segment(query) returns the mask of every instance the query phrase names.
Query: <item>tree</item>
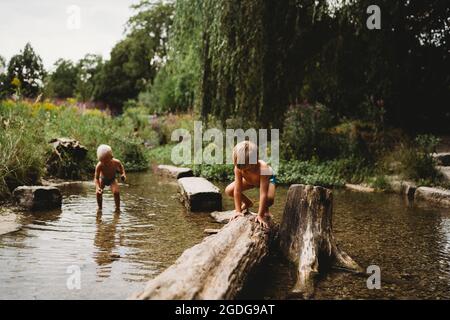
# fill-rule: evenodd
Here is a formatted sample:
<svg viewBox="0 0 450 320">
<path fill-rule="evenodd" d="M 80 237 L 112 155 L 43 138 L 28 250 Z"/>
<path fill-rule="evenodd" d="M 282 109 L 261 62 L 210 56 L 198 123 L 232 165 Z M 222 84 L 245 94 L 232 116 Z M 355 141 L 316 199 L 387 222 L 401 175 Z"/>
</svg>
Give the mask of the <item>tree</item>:
<svg viewBox="0 0 450 320">
<path fill-rule="evenodd" d="M 12 57 L 8 65 L 6 79 L 7 92 L 10 94 L 14 93 L 15 88 L 14 87 L 13 82 L 20 85 L 20 91 L 23 96 L 32 98 L 37 96 L 43 87 L 43 81 L 46 74 L 43 65 L 42 60 L 34 51 L 30 43 L 27 43 L 22 51 L 18 54 Z"/>
<path fill-rule="evenodd" d="M 115 107 L 121 107 L 127 100 L 136 98 L 141 91 L 145 88 L 146 84 L 152 82 L 157 72 L 166 59 L 167 51 L 168 31 L 172 23 L 173 5 L 160 2 L 156 4 L 151 3 L 148 1 L 141 1 L 139 4 L 132 7 L 139 12 L 131 18 L 127 25 L 126 34 L 126 38 L 118 43 L 113 49 L 111 53 L 111 59 L 104 64 L 99 80 L 98 87 L 96 93 L 96 99 L 103 101 Z"/>
<path fill-rule="evenodd" d="M 75 91 L 77 86 L 78 74 L 78 68 L 73 62 L 69 60 L 59 59 L 55 64 L 55 71 L 48 76 L 46 81 L 45 92 L 48 97 L 59 98 L 63 99 L 75 96 Z"/>
<path fill-rule="evenodd" d="M 376 109 L 384 108 L 388 123 L 409 129 L 447 130 L 450 117 L 446 103 L 450 98 L 449 58 L 450 8 L 445 0 L 417 2 L 407 0 L 397 1 L 378 1 L 382 14 L 381 30 L 369 30 L 366 25 L 368 7 L 373 4 L 370 0 L 332 2 L 325 0 L 294 0 L 278 1 L 256 0 L 237 1 L 217 0 L 177 0 L 175 19 L 181 23 L 173 37 L 190 39 L 194 35 L 200 34 L 200 72 L 194 77 L 202 79 L 197 95 L 202 115 L 206 118 L 212 115 L 221 120 L 246 114 L 249 122 L 255 122 L 265 127 L 273 126 L 282 128 L 284 116 L 288 106 L 304 100 L 325 104 L 337 118 L 355 118 L 367 120 L 373 114 L 380 114 Z M 174 51 L 187 55 L 189 51 L 175 43 Z"/>
<path fill-rule="evenodd" d="M 88 54 L 80 60 L 75 68 L 78 72 L 77 75 L 76 90 L 75 90 L 77 98 L 83 102 L 90 101 L 95 99 L 97 90 L 98 82 L 101 76 L 101 72 L 103 67 L 103 60 L 101 56 L 93 54 Z"/>
<path fill-rule="evenodd" d="M 6 67 L 6 60 L 1 55 L 0 57 L 0 99 L 2 99 L 6 97 L 7 91 L 5 87 L 6 81 L 6 75 L 5 71 Z"/>
</svg>

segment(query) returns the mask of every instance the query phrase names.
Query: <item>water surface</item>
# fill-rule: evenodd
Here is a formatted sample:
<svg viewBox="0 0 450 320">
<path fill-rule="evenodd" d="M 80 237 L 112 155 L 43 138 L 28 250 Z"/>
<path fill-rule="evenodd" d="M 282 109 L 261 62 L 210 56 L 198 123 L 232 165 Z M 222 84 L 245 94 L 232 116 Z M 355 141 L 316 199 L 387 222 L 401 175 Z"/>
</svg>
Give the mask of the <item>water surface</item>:
<svg viewBox="0 0 450 320">
<path fill-rule="evenodd" d="M 93 184 L 87 183 L 65 188 L 62 210 L 38 213 L 17 213 L 16 223 L 21 226 L 20 230 L 0 236 L 0 299 L 123 299 L 144 287 L 146 281 L 154 277 L 175 261 L 183 251 L 202 240 L 204 228 L 220 228 L 206 214 L 188 213 L 179 202 L 176 181 L 147 174 L 130 174 L 128 185 L 122 186 L 122 206 L 120 214 L 114 214 L 114 201 L 109 191 L 105 194 L 103 214 L 98 214 L 96 209 L 95 190 Z M 335 191 L 334 231 L 339 245 L 364 267 L 374 264 L 380 266 L 382 274 L 382 290 L 369 290 L 366 286 L 366 278 L 340 272 L 329 273 L 318 283 L 315 299 L 379 298 L 439 298 L 450 299 L 450 210 L 424 205 L 409 205 L 401 196 L 382 194 L 365 194 L 346 191 Z M 243 298 L 283 299 L 288 297 L 294 274 L 293 269 L 279 257 L 271 258 L 261 272 L 265 274 L 264 280 L 256 278 L 243 294 Z M 288 188 L 279 187 L 275 204 L 272 211 L 276 220 L 280 220 Z M 81 289 L 68 290 L 67 283 L 73 271 L 80 269 Z M 224 199 L 225 209 L 233 208 L 231 199 Z M 250 195 L 255 200 L 258 194 L 251 190 Z"/>
</svg>

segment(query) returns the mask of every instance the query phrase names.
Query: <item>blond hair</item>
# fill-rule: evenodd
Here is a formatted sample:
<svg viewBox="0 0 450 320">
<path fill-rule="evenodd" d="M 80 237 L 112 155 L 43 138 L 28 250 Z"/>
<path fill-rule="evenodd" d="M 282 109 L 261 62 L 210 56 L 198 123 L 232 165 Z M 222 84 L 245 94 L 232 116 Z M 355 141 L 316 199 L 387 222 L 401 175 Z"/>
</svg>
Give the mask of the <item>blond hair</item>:
<svg viewBox="0 0 450 320">
<path fill-rule="evenodd" d="M 102 159 L 104 156 L 109 154 L 112 158 L 112 149 L 109 145 L 103 144 L 99 146 L 97 150 L 97 156 L 98 160 Z"/>
<path fill-rule="evenodd" d="M 246 167 L 258 164 L 258 148 L 253 142 L 249 141 L 242 141 L 236 145 L 233 149 L 233 161 L 235 166 L 240 167 Z"/>
</svg>

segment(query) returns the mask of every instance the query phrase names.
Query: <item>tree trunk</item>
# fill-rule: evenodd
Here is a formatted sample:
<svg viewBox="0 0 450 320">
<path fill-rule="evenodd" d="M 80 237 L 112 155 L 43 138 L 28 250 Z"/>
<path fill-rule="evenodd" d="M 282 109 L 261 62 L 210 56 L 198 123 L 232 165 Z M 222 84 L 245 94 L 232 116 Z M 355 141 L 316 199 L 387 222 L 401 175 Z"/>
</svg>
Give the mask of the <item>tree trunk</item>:
<svg viewBox="0 0 450 320">
<path fill-rule="evenodd" d="M 321 187 L 298 185 L 292 185 L 289 190 L 279 234 L 281 252 L 292 262 L 298 266 L 297 280 L 293 290 L 294 293 L 302 294 L 304 298 L 310 298 L 314 292 L 314 278 L 319 273 L 319 269 L 329 266 L 337 266 L 352 271 L 361 272 L 362 268 L 349 256 L 338 248 L 335 242 L 332 231 L 332 208 L 333 200 L 331 191 Z"/>
<path fill-rule="evenodd" d="M 149 281 L 143 292 L 136 294 L 131 298 L 145 299 L 233 299 L 241 289 L 248 274 L 268 254 L 270 242 L 275 231 L 265 231 L 255 222 L 253 216 L 249 215 L 239 218 L 224 226 L 217 234 L 209 236 L 200 243 L 187 250 L 177 259 L 175 263 L 154 279 Z"/>
</svg>

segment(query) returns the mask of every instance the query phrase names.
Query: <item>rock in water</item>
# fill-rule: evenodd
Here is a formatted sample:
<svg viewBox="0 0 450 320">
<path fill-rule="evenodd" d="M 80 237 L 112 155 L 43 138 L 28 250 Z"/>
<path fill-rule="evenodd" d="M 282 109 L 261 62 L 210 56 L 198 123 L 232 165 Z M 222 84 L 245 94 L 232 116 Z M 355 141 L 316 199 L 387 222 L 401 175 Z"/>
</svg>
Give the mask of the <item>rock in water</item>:
<svg viewBox="0 0 450 320">
<path fill-rule="evenodd" d="M 186 177 L 193 177 L 193 173 L 192 169 L 189 168 L 177 167 L 169 165 L 158 165 L 155 171 L 159 174 L 167 176 L 178 179 Z"/>
<path fill-rule="evenodd" d="M 426 187 L 418 187 L 415 194 L 415 199 L 421 200 L 425 200 L 430 201 L 443 206 L 450 206 L 450 190 L 438 188 Z"/>
<path fill-rule="evenodd" d="M 178 179 L 178 183 L 179 185 L 182 198 L 181 199 L 184 204 L 188 210 L 195 212 L 196 211 L 210 212 L 211 211 L 220 211 L 222 208 L 222 196 L 219 189 L 206 179 L 198 177 L 188 177 L 184 178 Z"/>
<path fill-rule="evenodd" d="M 15 200 L 18 205 L 25 209 L 34 211 L 61 208 L 62 202 L 62 195 L 59 189 L 55 187 L 47 186 L 22 186 L 17 188 L 13 192 L 13 196 Z"/>
</svg>

